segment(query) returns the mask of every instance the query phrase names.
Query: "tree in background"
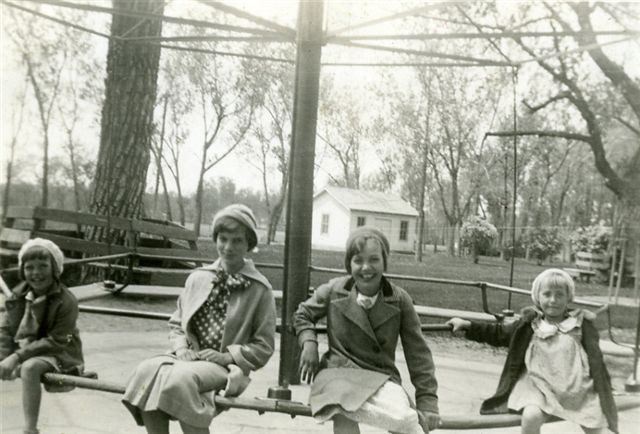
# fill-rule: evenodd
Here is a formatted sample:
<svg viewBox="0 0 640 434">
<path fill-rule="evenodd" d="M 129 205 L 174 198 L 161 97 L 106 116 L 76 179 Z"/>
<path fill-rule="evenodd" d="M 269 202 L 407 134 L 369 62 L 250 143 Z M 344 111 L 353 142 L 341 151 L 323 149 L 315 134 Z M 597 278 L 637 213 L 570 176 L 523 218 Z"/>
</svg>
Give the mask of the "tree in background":
<svg viewBox="0 0 640 434">
<path fill-rule="evenodd" d="M 8 158 L 6 166 L 6 174 L 5 183 L 3 191 L 2 214 L 3 219 L 6 215 L 11 197 L 11 188 L 13 180 L 13 167 L 15 156 L 15 149 L 21 133 L 24 117 L 25 102 L 26 96 L 26 80 L 25 82 L 25 87 L 20 91 L 19 98 L 19 102 L 15 107 L 17 109 L 12 112 L 11 135 Z"/>
<path fill-rule="evenodd" d="M 121 35 L 132 37 L 161 36 L 162 20 L 155 18 L 141 18 L 128 15 L 128 11 L 163 15 L 164 2 L 152 0 L 113 0 L 113 7 L 124 12 L 113 14 L 107 61 L 107 74 L 105 86 L 105 97 L 102 114 L 100 141 L 94 188 L 91 200 L 90 211 L 97 214 L 110 215 L 128 218 L 140 218 L 150 158 L 153 129 L 153 113 L 156 97 L 160 49 L 159 44 L 122 40 Z M 104 239 L 104 231 L 99 230 L 87 235 L 91 239 Z"/>
<path fill-rule="evenodd" d="M 447 74 L 441 73 L 435 74 L 434 91 L 434 133 L 427 160 L 433 174 L 441 206 L 449 226 L 449 238 L 447 244 L 447 251 L 450 256 L 455 255 L 455 235 L 464 218 L 469 212 L 472 200 L 478 187 L 483 163 L 482 149 L 479 140 L 483 135 L 484 122 L 483 117 L 490 118 L 498 108 L 497 97 L 491 81 L 481 84 L 475 82 L 475 76 L 468 71 L 455 70 Z"/>
<path fill-rule="evenodd" d="M 255 106 L 254 95 L 251 90 L 243 86 L 244 76 L 248 71 L 231 58 L 225 60 L 198 53 L 182 58 L 182 65 L 194 89 L 194 94 L 202 124 L 201 152 L 195 200 L 194 232 L 199 236 L 203 213 L 203 191 L 206 174 L 236 149 L 244 141 L 253 121 Z"/>
<path fill-rule="evenodd" d="M 266 238 L 265 243 L 269 244 L 275 240 L 276 232 L 284 210 L 289 184 L 289 163 L 292 117 L 294 73 L 292 65 L 284 63 L 267 62 L 260 66 L 260 73 L 247 77 L 251 81 L 251 85 L 259 92 L 255 120 L 252 129 L 253 140 L 243 149 L 249 162 L 255 161 L 254 165 L 261 174 L 261 183 L 268 217 Z M 286 48 L 278 50 L 269 51 L 269 54 L 279 58 L 286 58 L 287 52 Z M 270 185 L 275 181 L 275 191 Z"/>
<path fill-rule="evenodd" d="M 482 218 L 477 216 L 473 216 L 468 219 L 462 224 L 460 234 L 460 239 L 462 246 L 470 248 L 474 264 L 478 263 L 480 254 L 487 251 L 492 243 L 497 237 L 498 233 L 494 225 Z"/>
<path fill-rule="evenodd" d="M 28 79 L 31 86 L 37 107 L 38 118 L 42 131 L 42 162 L 41 189 L 41 205 L 47 207 L 49 198 L 49 171 L 50 133 L 53 111 L 60 93 L 61 79 L 68 59 L 78 55 L 80 51 L 75 48 L 74 42 L 87 36 L 68 27 L 55 26 L 52 30 L 49 26 L 44 26 L 30 15 L 11 9 L 9 13 L 11 20 L 6 30 L 20 55 Z"/>
<path fill-rule="evenodd" d="M 558 234 L 558 231 L 554 228 L 537 227 L 527 232 L 525 244 L 527 249 L 531 256 L 535 258 L 538 265 L 542 265 L 542 262 L 557 253 L 558 253 L 562 245 L 562 241 Z"/>
</svg>

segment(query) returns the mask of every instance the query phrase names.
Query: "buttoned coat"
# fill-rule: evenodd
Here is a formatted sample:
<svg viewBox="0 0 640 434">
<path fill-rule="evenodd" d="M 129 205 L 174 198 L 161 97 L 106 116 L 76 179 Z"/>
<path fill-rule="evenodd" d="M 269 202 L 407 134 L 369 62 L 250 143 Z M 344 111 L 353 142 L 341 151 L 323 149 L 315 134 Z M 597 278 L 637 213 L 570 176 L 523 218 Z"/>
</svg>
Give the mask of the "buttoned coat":
<svg viewBox="0 0 640 434">
<path fill-rule="evenodd" d="M 270 283 L 255 267 L 251 260 L 245 259 L 244 267 L 237 273 L 249 278 L 251 285 L 245 289 L 231 291 L 228 304 L 221 345 L 221 352 L 229 351 L 235 364 L 241 368 L 245 375 L 265 365 L 274 352 L 276 316 L 275 301 Z M 169 320 L 171 351 L 175 352 L 180 349 L 189 348 L 199 352 L 198 340 L 191 330 L 191 321 L 194 315 L 205 302 L 211 291 L 214 272 L 220 265 L 219 259 L 212 264 L 190 274 L 185 284 L 185 288 L 178 300 L 177 308 Z"/>
<path fill-rule="evenodd" d="M 25 297 L 31 289 L 27 282 L 22 282 L 12 289 L 12 295 L 5 300 L 5 311 L 0 313 L 0 361 L 15 352 L 21 362 L 36 356 L 55 356 L 60 364 L 62 372 L 81 372 L 84 365 L 81 340 L 76 323 L 78 316 L 78 302 L 74 295 L 61 283 L 55 283 L 44 299 L 34 302 L 32 307 L 35 317 L 39 319 L 40 327 L 35 340 L 20 348 L 14 339 L 25 310 L 26 301 Z"/>
<path fill-rule="evenodd" d="M 526 369 L 525 362 L 525 355 L 533 335 L 532 322 L 537 316 L 535 309 L 531 308 L 525 308 L 522 313 L 520 319 L 509 324 L 492 323 L 486 324 L 473 322 L 466 334 L 466 338 L 479 342 L 483 342 L 495 346 L 508 346 L 509 349 L 497 389 L 494 395 L 483 402 L 480 410 L 480 414 L 499 414 L 508 412 L 508 399 L 517 381 Z M 610 430 L 618 433 L 617 418 L 617 412 L 612 392 L 611 382 L 599 345 L 599 333 L 591 321 L 585 318 L 582 323 L 582 338 L 581 343 L 587 355 L 591 377 L 594 382 L 594 388 L 599 397 L 601 407 L 605 415 Z"/>
<path fill-rule="evenodd" d="M 294 324 L 300 345 L 308 340 L 317 341 L 315 323 L 323 317 L 327 317 L 329 351 L 322 356 L 321 368 L 356 367 L 388 375 L 391 381 L 401 385 L 400 375 L 395 363 L 395 354 L 399 338 L 402 343 L 405 357 L 411 380 L 416 390 L 416 408 L 421 411 L 438 412 L 437 384 L 435 377 L 435 368 L 430 350 L 422 333 L 419 319 L 410 297 L 406 291 L 383 278 L 381 283 L 382 291 L 373 307 L 366 311 L 355 302 L 357 293 L 352 277 L 346 276 L 333 279 L 316 290 L 311 298 L 301 304 L 294 315 Z"/>
</svg>

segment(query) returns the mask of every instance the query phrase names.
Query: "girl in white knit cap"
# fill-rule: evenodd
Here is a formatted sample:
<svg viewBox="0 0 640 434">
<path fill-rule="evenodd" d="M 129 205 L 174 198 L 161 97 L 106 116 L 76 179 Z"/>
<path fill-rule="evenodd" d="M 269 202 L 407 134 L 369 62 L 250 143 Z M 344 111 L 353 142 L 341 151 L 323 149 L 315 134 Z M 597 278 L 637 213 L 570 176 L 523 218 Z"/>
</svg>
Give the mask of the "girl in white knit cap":
<svg viewBox="0 0 640 434">
<path fill-rule="evenodd" d="M 508 353 L 498 387 L 494 395 L 483 402 L 480 410 L 481 414 L 516 412 L 522 413 L 521 429 L 523 434 L 539 434 L 542 425 L 553 416 L 576 423 L 588 434 L 602 434 L 610 430 L 617 433 L 617 412 L 613 398 L 611 382 L 599 346 L 599 334 L 593 323 L 596 315 L 583 309 L 570 309 L 569 304 L 574 298 L 575 288 L 573 280 L 564 270 L 551 268 L 544 271 L 537 276 L 532 285 L 531 295 L 534 306 L 523 310 L 518 320 L 510 324 L 488 323 L 478 323 L 458 318 L 449 320 L 454 333 L 466 331 L 466 338 L 496 346 L 508 346 Z"/>
<path fill-rule="evenodd" d="M 64 258 L 63 253 L 55 243 L 40 237 L 27 241 L 21 248 L 18 255 L 20 276 L 23 281 L 12 290 L 12 294 L 5 302 L 5 311 L 0 317 L 0 379 L 5 380 L 13 380 L 19 375 L 22 381 L 23 405 L 25 423 L 24 434 L 38 433 L 37 424 L 41 399 L 40 377 L 47 372 L 81 373 L 84 365 L 80 338 L 76 323 L 78 315 L 78 302 L 71 292 L 60 282 Z"/>
</svg>

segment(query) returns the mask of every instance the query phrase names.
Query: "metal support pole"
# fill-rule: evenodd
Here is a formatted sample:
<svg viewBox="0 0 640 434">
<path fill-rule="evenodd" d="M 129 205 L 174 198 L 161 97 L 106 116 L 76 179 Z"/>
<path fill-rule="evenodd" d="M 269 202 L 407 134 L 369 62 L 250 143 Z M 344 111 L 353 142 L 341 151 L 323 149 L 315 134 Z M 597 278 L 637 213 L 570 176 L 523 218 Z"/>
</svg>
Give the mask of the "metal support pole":
<svg viewBox="0 0 640 434">
<path fill-rule="evenodd" d="M 300 302 L 307 298 L 309 283 L 309 272 L 311 245 L 313 179 L 321 53 L 323 13 L 324 5 L 322 1 L 300 1 L 298 15 L 297 51 L 292 130 L 292 141 L 290 157 L 289 192 L 287 200 L 287 220 L 285 244 L 285 257 L 284 282 L 282 306 L 282 326 L 278 383 L 284 388 L 289 384 L 299 384 L 298 366 L 299 362 L 299 351 L 295 334 L 292 325 L 292 316 Z"/>
</svg>

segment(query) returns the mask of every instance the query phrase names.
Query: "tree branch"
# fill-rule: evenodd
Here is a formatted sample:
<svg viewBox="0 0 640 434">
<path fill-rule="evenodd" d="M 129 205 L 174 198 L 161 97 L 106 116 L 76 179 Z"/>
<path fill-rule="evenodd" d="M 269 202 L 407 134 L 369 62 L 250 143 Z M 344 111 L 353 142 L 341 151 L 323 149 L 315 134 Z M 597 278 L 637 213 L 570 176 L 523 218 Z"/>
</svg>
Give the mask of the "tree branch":
<svg viewBox="0 0 640 434">
<path fill-rule="evenodd" d="M 530 105 L 526 100 L 523 100 L 523 103 L 532 114 L 540 110 L 557 101 L 564 99 L 570 99 L 571 95 L 569 91 L 564 91 L 542 103 L 534 106 Z"/>
<path fill-rule="evenodd" d="M 494 131 L 485 133 L 485 137 L 491 136 L 502 137 L 525 136 L 551 137 L 562 138 L 570 140 L 576 140 L 588 143 L 590 143 L 594 140 L 589 136 L 580 134 L 561 131 L 547 130 L 525 130 L 521 131 Z"/>
</svg>

